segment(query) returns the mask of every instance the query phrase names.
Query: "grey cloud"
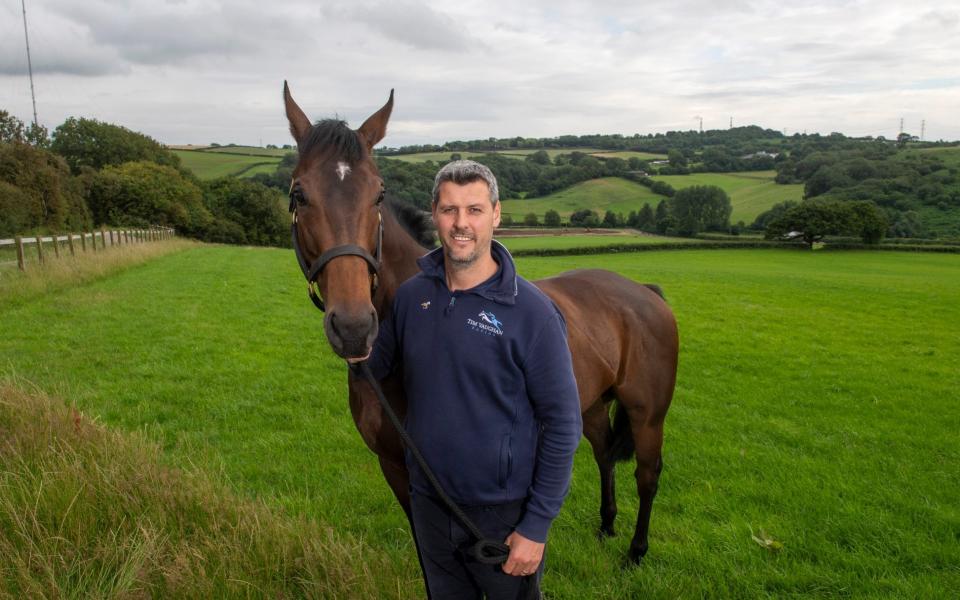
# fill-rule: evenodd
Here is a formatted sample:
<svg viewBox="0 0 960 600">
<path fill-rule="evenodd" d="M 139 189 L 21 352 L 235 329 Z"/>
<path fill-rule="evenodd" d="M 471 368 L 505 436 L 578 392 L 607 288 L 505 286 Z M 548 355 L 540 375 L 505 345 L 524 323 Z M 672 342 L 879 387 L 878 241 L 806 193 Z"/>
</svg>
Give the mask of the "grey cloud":
<svg viewBox="0 0 960 600">
<path fill-rule="evenodd" d="M 357 7 L 347 13 L 352 19 L 365 24 L 376 31 L 393 40 L 418 49 L 460 52 L 467 50 L 471 45 L 476 43 L 462 25 L 449 16 L 419 2 L 404 1 L 400 2 L 387 2 Z"/>
</svg>

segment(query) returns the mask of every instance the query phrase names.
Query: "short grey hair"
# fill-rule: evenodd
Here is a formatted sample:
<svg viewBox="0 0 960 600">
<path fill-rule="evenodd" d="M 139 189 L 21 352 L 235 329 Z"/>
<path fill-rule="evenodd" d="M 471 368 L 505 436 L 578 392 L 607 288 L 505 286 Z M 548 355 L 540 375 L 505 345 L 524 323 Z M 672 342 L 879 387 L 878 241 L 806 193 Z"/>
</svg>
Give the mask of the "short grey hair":
<svg viewBox="0 0 960 600">
<path fill-rule="evenodd" d="M 432 205 L 435 206 L 439 200 L 439 188 L 445 182 L 451 182 L 461 186 L 477 181 L 482 181 L 486 183 L 489 189 L 491 203 L 495 206 L 499 200 L 499 191 L 497 181 L 491 170 L 483 164 L 470 160 L 457 160 L 449 163 L 440 169 L 435 178 L 432 194 Z"/>
</svg>

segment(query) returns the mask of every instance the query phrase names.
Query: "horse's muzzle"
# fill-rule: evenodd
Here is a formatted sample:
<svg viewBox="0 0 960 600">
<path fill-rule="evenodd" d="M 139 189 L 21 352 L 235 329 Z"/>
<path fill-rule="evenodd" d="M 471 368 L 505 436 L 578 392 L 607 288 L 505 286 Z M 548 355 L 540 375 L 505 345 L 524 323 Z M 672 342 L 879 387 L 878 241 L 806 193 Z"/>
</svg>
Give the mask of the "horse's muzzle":
<svg viewBox="0 0 960 600">
<path fill-rule="evenodd" d="M 378 331 L 378 324 L 375 311 L 363 312 L 350 314 L 335 310 L 328 310 L 324 320 L 325 333 L 335 353 L 342 358 L 357 358 L 365 356 L 369 351 L 375 341 Z"/>
</svg>

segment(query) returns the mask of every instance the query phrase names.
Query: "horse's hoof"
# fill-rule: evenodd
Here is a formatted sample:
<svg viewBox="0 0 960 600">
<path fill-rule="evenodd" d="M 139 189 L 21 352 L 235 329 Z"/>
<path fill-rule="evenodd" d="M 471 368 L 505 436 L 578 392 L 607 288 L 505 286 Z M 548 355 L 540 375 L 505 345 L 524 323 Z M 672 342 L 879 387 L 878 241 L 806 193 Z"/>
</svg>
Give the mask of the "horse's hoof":
<svg viewBox="0 0 960 600">
<path fill-rule="evenodd" d="M 626 562 L 627 566 L 636 566 L 640 564 L 647 552 L 648 548 L 644 547 L 637 548 L 631 547 L 629 551 L 627 560 Z"/>
<path fill-rule="evenodd" d="M 609 526 L 601 526 L 597 532 L 597 538 L 601 540 L 611 537 L 615 537 L 616 535 L 613 525 Z"/>
</svg>

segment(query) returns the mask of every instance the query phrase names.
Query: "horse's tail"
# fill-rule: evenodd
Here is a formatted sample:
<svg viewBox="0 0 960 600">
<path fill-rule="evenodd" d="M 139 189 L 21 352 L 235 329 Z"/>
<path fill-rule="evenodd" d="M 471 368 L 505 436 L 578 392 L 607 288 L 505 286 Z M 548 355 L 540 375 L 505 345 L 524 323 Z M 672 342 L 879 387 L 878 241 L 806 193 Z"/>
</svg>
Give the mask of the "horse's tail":
<svg viewBox="0 0 960 600">
<path fill-rule="evenodd" d="M 635 447 L 628 415 L 621 403 L 617 401 L 612 427 L 613 435 L 607 453 L 607 458 L 614 463 L 629 460 L 635 455 Z"/>
</svg>

